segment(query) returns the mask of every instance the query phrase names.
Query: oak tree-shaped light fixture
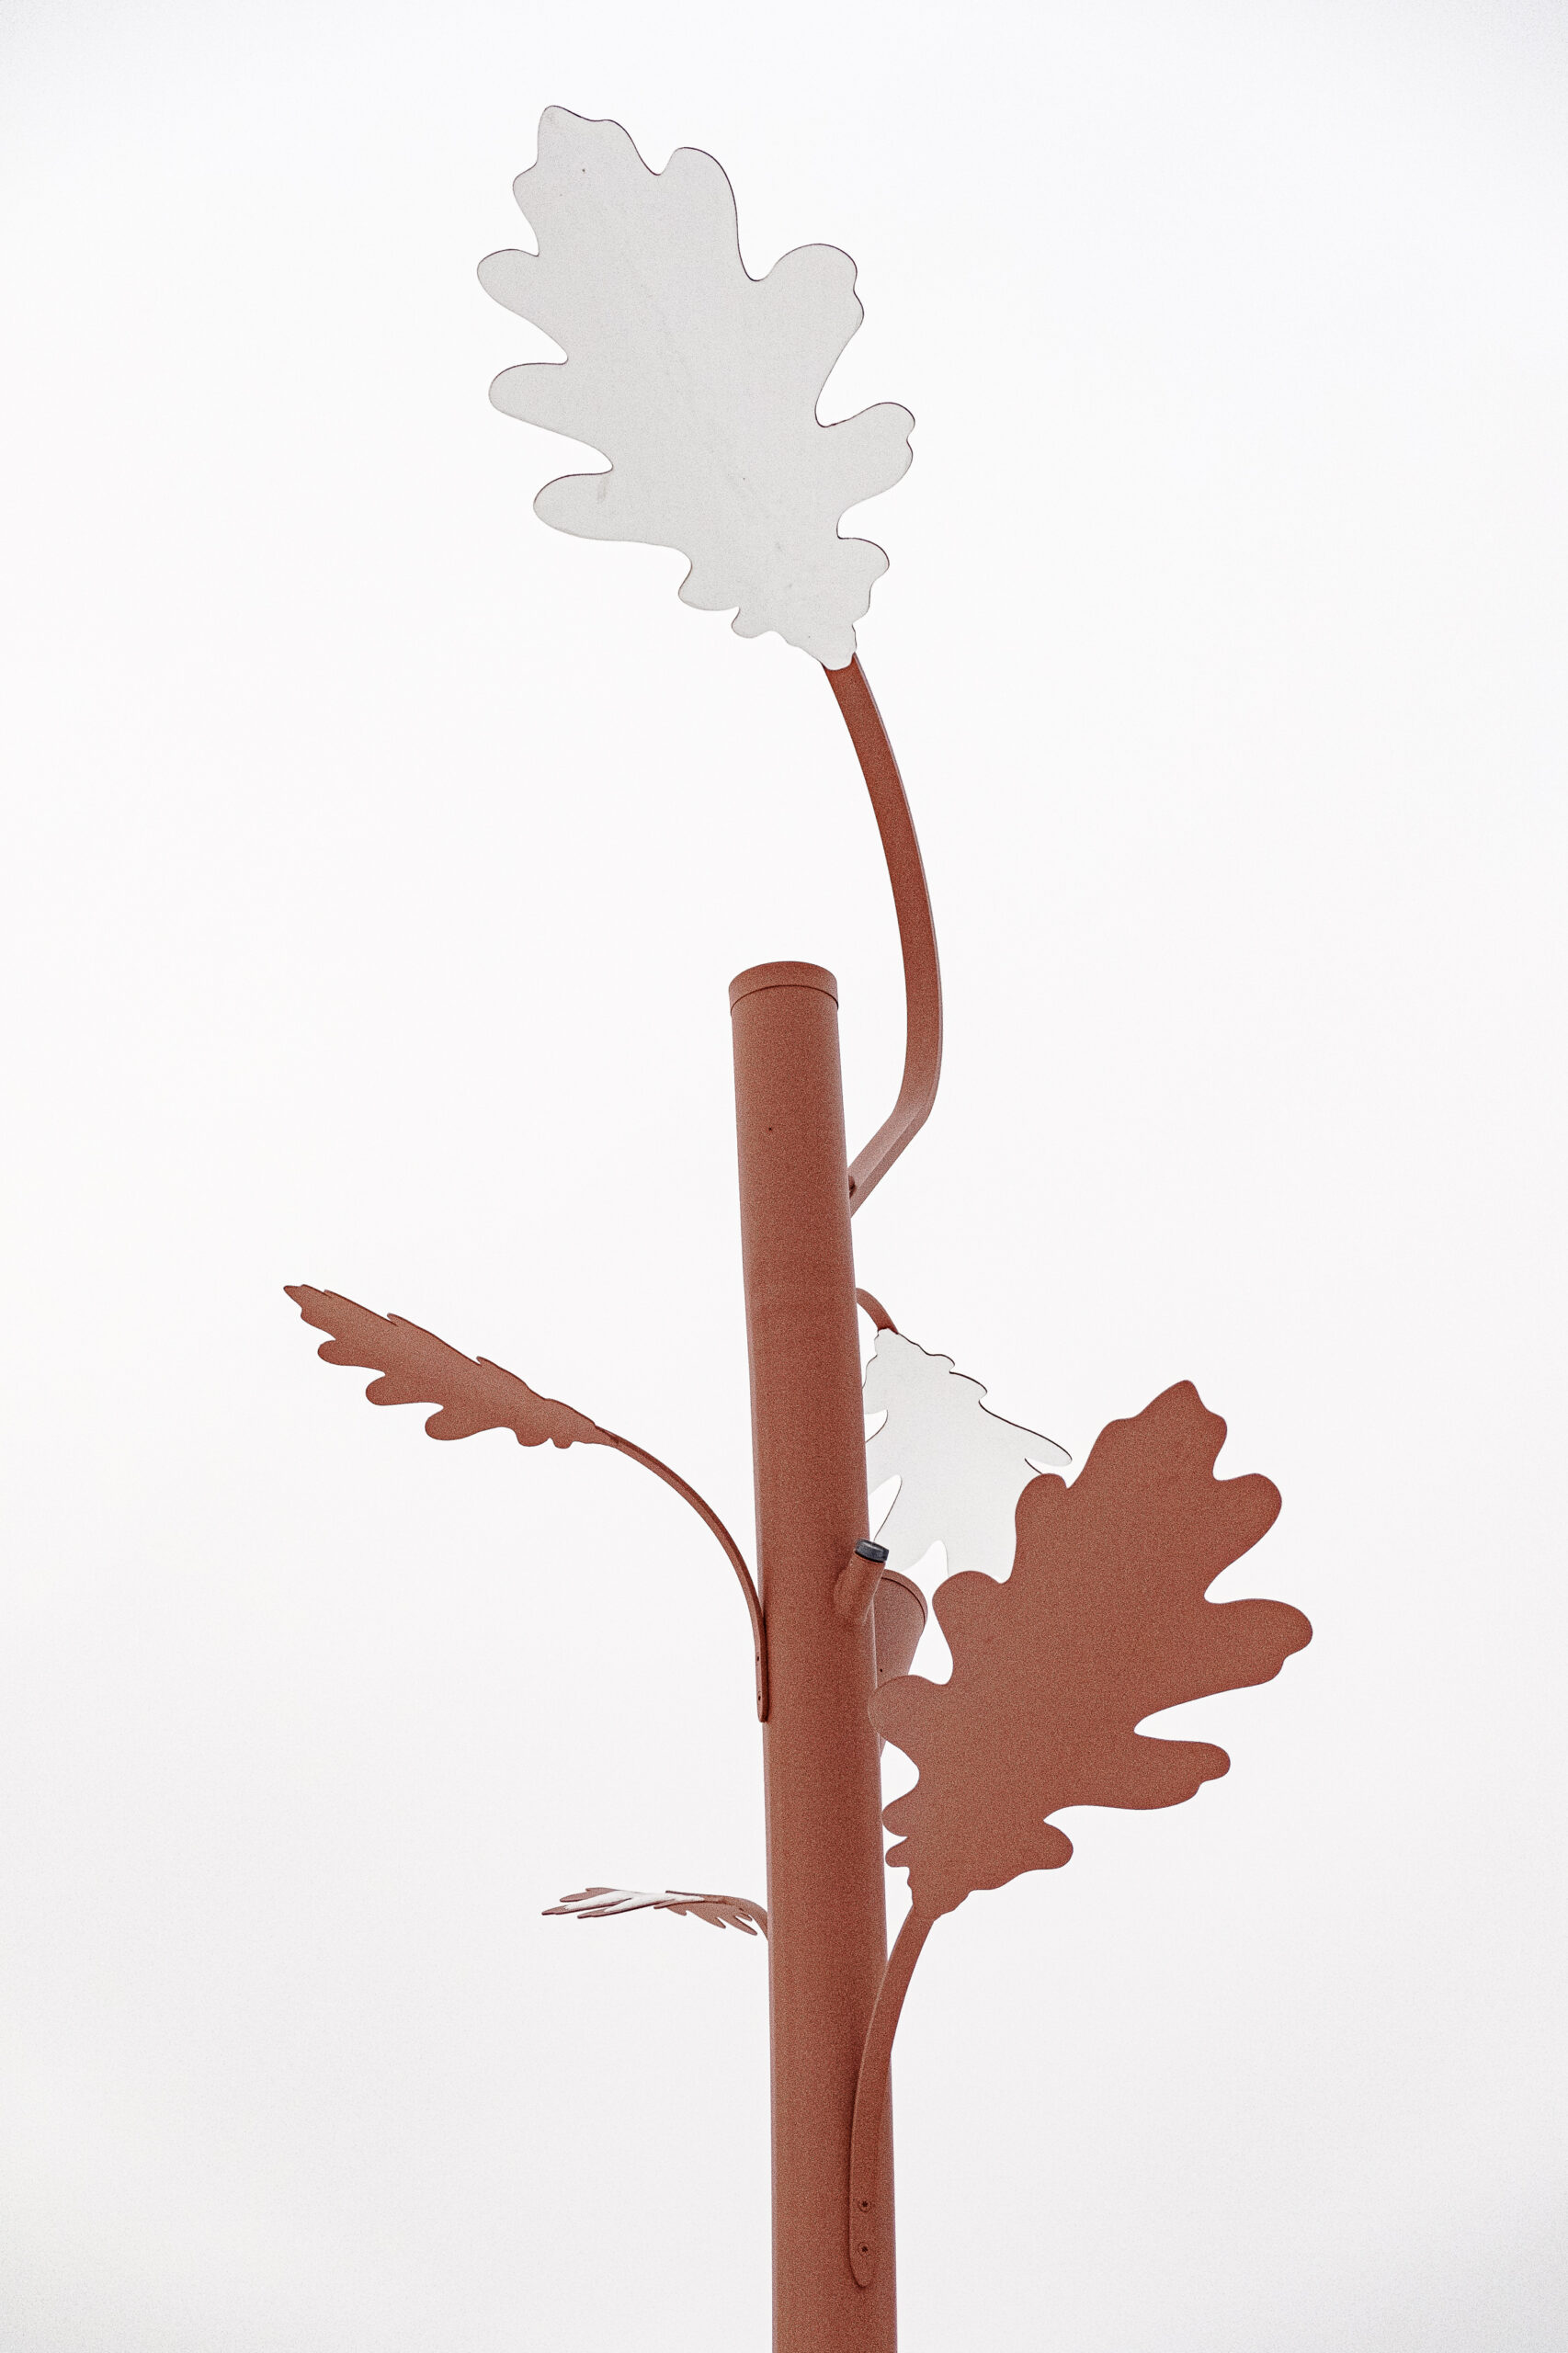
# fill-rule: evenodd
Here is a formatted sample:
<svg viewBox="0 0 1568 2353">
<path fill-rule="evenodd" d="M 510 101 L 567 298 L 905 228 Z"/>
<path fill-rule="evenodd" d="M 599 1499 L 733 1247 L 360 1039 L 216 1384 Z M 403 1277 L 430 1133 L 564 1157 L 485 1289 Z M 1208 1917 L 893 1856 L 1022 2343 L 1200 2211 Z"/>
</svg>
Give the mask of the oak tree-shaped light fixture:
<svg viewBox="0 0 1568 2353">
<path fill-rule="evenodd" d="M 768 1905 L 729 1894 L 589 1886 L 551 1908 L 581 1922 L 667 1911 L 767 1938 L 773 2087 L 774 2339 L 778 2353 L 892 2353 L 895 2338 L 889 2055 L 909 1975 L 935 1922 L 973 1892 L 1068 1861 L 1073 1847 L 1049 1817 L 1067 1806 L 1167 1807 L 1228 1769 L 1222 1749 L 1141 1731 L 1164 1708 L 1272 1677 L 1312 1631 L 1299 1611 L 1272 1601 L 1209 1602 L 1208 1586 L 1272 1524 L 1280 1499 L 1267 1479 L 1213 1477 L 1225 1427 L 1185 1381 L 1102 1433 L 1071 1484 L 1062 1447 L 991 1412 L 981 1385 L 898 1332 L 880 1301 L 856 1287 L 849 1221 L 930 1114 L 942 1058 L 940 984 L 926 881 L 899 769 L 856 654 L 856 628 L 887 558 L 837 528 L 846 510 L 893 484 L 909 464 L 910 413 L 888 403 L 824 426 L 817 397 L 862 316 L 850 259 L 831 246 L 797 248 L 756 280 L 743 267 L 732 188 L 711 156 L 686 148 L 652 172 L 621 128 L 550 108 L 540 120 L 538 160 L 514 185 L 539 250 L 494 253 L 479 269 L 485 290 L 557 342 L 564 358 L 508 369 L 491 389 L 497 408 L 597 449 L 607 468 L 551 482 L 534 503 L 543 521 L 585 537 L 668 545 L 690 560 L 680 596 L 750 637 L 772 630 L 824 665 L 865 777 L 886 857 L 903 949 L 908 1031 L 903 1076 L 892 1114 L 852 1162 L 846 1154 L 834 976 L 809 963 L 756 966 L 731 983 L 759 1575 L 707 1503 L 666 1463 L 498 1366 L 327 1290 L 289 1287 L 329 1362 L 373 1370 L 372 1402 L 428 1404 L 434 1438 L 507 1427 L 521 1444 L 608 1448 L 654 1473 L 688 1502 L 726 1555 L 749 1612 L 765 1758 Z M 883 1736 L 908 1754 L 920 1779 L 887 1813 L 912 1905 L 887 1955 L 879 1755 Z M 909 1674 L 926 1605 L 910 1573 L 938 1545 L 951 1572 L 934 1597 L 954 1665 L 945 1686 Z M 866 1412 L 876 1481 L 899 1483 L 878 1543 L 869 1531 Z M 856 1302 L 879 1333 L 861 1393 Z"/>
</svg>

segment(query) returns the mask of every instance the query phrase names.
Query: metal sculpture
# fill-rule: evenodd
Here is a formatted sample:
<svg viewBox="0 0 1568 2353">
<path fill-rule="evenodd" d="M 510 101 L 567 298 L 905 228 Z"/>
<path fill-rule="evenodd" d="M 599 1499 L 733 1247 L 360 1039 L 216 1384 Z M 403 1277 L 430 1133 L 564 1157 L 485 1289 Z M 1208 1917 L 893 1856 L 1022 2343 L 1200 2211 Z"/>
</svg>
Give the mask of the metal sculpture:
<svg viewBox="0 0 1568 2353">
<path fill-rule="evenodd" d="M 1137 1727 L 1178 1702 L 1271 1678 L 1312 1633 L 1299 1611 L 1271 1601 L 1208 1602 L 1208 1586 L 1266 1533 L 1280 1505 L 1267 1479 L 1212 1476 L 1226 1428 L 1185 1381 L 1103 1432 L 1070 1485 L 1055 1442 L 990 1414 L 982 1387 L 912 1341 L 855 1279 L 850 1220 L 930 1115 L 941 1064 L 941 990 L 928 892 L 900 770 L 856 654 L 855 630 L 886 556 L 836 530 L 843 511 L 897 481 L 909 462 L 910 413 L 889 403 L 824 427 L 815 400 L 862 315 L 848 256 L 821 245 L 788 254 L 759 281 L 744 270 L 730 185 L 713 158 L 687 148 L 653 173 L 619 126 L 546 110 L 536 164 L 515 183 L 540 250 L 493 255 L 480 267 L 486 290 L 559 341 L 566 359 L 508 369 L 491 390 L 497 407 L 601 449 L 608 471 L 551 483 L 535 502 L 542 520 L 576 534 L 672 545 L 691 559 L 680 596 L 750 637 L 772 629 L 822 664 L 860 762 L 886 856 L 903 950 L 907 1022 L 905 1069 L 892 1113 L 852 1162 L 845 1145 L 835 978 L 812 963 L 760 965 L 730 984 L 759 1574 L 697 1491 L 647 1450 L 415 1325 L 304 1285 L 289 1289 L 329 1362 L 373 1370 L 372 1403 L 433 1404 L 426 1430 L 438 1439 L 509 1427 L 522 1445 L 591 1445 L 619 1451 L 680 1493 L 724 1551 L 749 1611 L 765 1763 L 768 1904 L 730 1895 L 591 1887 L 560 1899 L 551 1915 L 597 1921 L 660 1910 L 766 1937 L 769 1947 L 775 2344 L 780 2353 L 893 2353 L 895 2329 L 890 2055 L 911 1972 L 936 1920 L 977 1891 L 1067 1862 L 1073 1847 L 1048 1817 L 1066 1806 L 1168 1807 L 1229 1769 L 1219 1747 L 1146 1736 Z M 885 1815 L 902 1838 L 886 1860 L 910 1872 L 911 1907 L 888 1957 L 879 1756 L 884 1738 L 909 1755 L 920 1778 Z M 954 1664 L 945 1686 L 909 1674 L 926 1611 L 915 1570 L 940 1547 L 950 1571 L 934 1598 Z M 878 1483 L 900 1483 L 880 1532 L 869 1529 L 867 1413 Z M 857 1303 L 879 1335 L 862 1392 Z"/>
</svg>

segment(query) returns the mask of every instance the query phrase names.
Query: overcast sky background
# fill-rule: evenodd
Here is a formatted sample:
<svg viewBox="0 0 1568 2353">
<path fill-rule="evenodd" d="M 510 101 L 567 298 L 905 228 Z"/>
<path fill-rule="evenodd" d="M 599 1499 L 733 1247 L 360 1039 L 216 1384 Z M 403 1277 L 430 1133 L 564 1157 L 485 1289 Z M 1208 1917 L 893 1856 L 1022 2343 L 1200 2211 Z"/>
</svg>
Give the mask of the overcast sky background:
<svg viewBox="0 0 1568 2353">
<path fill-rule="evenodd" d="M 893 398 L 917 416 L 910 476 L 850 521 L 891 553 L 859 639 L 920 822 L 948 981 L 949 1063 L 930 1128 L 856 1222 L 860 1275 L 907 1330 L 1073 1450 L 1185 1376 L 1231 1426 L 1221 1471 L 1267 1470 L 1285 1513 L 1226 1586 L 1302 1606 L 1317 1637 L 1273 1685 L 1180 1711 L 1233 1769 L 1172 1813 L 1072 1815 L 1073 1864 L 970 1900 L 931 1939 L 895 2054 L 903 2346 L 1124 2353 L 1542 2353 L 1564 2339 L 1561 929 L 1568 433 L 1568 21 L 1522 4 L 928 6 L 94 5 L 7 9 L 0 54 L 6 824 L 6 1540 L 0 1634 L 0 2337 L 9 2353 L 447 2353 L 767 2345 L 766 1952 L 688 1921 L 546 1922 L 555 1896 L 592 1881 L 765 1892 L 746 1624 L 723 1560 L 673 1498 L 609 1454 L 522 1452 L 502 1433 L 446 1449 L 318 1361 L 279 1286 L 312 1281 L 421 1322 L 672 1459 L 750 1541 L 750 1494 L 726 983 L 780 955 L 836 971 L 854 1140 L 886 1112 L 902 1052 L 896 942 L 869 806 L 825 683 L 807 657 L 679 605 L 680 556 L 554 536 L 529 501 L 579 453 L 487 406 L 490 377 L 539 347 L 474 281 L 481 255 L 528 239 L 508 193 L 547 103 L 622 120 L 652 164 L 699 143 L 731 173 L 749 267 L 820 239 L 856 256 L 867 314 L 822 414 Z"/>
</svg>

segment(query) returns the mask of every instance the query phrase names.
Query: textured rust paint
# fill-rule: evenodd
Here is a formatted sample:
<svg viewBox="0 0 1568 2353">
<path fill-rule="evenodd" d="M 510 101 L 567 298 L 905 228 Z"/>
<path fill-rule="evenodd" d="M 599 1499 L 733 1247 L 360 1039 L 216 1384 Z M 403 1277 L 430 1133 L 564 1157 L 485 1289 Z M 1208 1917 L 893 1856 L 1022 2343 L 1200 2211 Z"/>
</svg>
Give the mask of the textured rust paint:
<svg viewBox="0 0 1568 2353">
<path fill-rule="evenodd" d="M 858 1209 L 921 1129 L 935 1104 L 942 1059 L 942 1006 L 938 956 L 928 892 L 917 837 L 897 761 L 873 695 L 857 658 L 842 668 L 825 672 L 851 739 L 869 791 L 886 860 L 898 926 L 904 980 L 906 1023 L 905 1062 L 893 1112 L 858 1155 L 848 1172 L 851 1211 Z"/>
<path fill-rule="evenodd" d="M 872 1607 L 878 1686 L 908 1673 L 927 1619 L 926 1601 L 919 1587 L 903 1574 L 883 1569 Z"/>
<path fill-rule="evenodd" d="M 1258 1473 L 1221 1481 L 1212 1473 L 1226 1427 L 1186 1381 L 1164 1392 L 1139 1415 L 1107 1426 L 1073 1484 L 1050 1472 L 1031 1480 L 1018 1499 L 1015 1566 L 1004 1583 L 971 1572 L 945 1581 L 934 1602 L 954 1664 L 944 1686 L 910 1677 L 881 1692 L 872 1708 L 879 1728 L 919 1767 L 920 1781 L 888 1809 L 888 1825 L 904 1835 L 888 1862 L 910 1870 L 912 1901 L 927 1915 L 953 1909 L 971 1891 L 999 1886 L 1025 1870 L 1064 1865 L 1073 1845 L 1047 1818 L 1066 1806 L 1158 1809 L 1184 1802 L 1230 1768 L 1227 1752 L 1209 1743 L 1160 1737 L 1135 1729 L 1142 1721 L 1181 1702 L 1267 1681 L 1312 1638 L 1310 1621 L 1290 1604 L 1259 1598 L 1210 1603 L 1206 1588 L 1266 1534 L 1281 1507 L 1278 1489 Z"/>
<path fill-rule="evenodd" d="M 897 1335 L 898 1329 L 885 1307 L 875 1295 L 861 1288 L 856 1291 L 857 1303 L 870 1319 L 878 1331 L 886 1331 Z"/>
<path fill-rule="evenodd" d="M 425 1329 L 395 1315 L 383 1317 L 340 1294 L 301 1285 L 284 1287 L 307 1323 L 332 1335 L 317 1352 L 328 1363 L 377 1370 L 382 1376 L 367 1386 L 366 1397 L 379 1405 L 426 1403 L 438 1407 L 425 1423 L 429 1437 L 449 1441 L 498 1428 L 510 1429 L 522 1446 L 590 1444 L 612 1449 L 646 1469 L 680 1495 L 715 1536 L 735 1573 L 751 1620 L 757 1714 L 766 1722 L 767 1708 L 766 1641 L 759 1597 L 744 1556 L 722 1520 L 698 1492 L 659 1458 L 561 1402 L 540 1396 L 517 1376 L 484 1358 L 472 1359 Z"/>
<path fill-rule="evenodd" d="M 749 1936 L 768 1933 L 766 1909 L 748 1898 L 682 1890 L 642 1891 L 594 1886 L 563 1896 L 540 1915 L 546 1917 L 574 1917 L 580 1921 L 624 1917 L 642 1911 L 658 1911 L 699 1919 L 718 1928 L 733 1927 Z"/>
<path fill-rule="evenodd" d="M 752 1395 L 758 1562 L 769 1652 L 770 1714 L 764 1732 L 768 1875 L 776 2353 L 893 2353 L 895 2327 L 891 2135 L 878 2155 L 878 2281 L 863 2290 L 851 2271 L 844 2237 L 855 2085 L 886 1955 L 878 1743 L 867 1712 L 876 1679 L 872 1622 L 846 1626 L 833 1608 L 834 1584 L 868 1524 L 865 1460 L 835 983 L 820 967 L 779 963 L 743 973 L 732 986 L 743 1256 Z"/>
<path fill-rule="evenodd" d="M 1016 1508 L 1017 1556 L 1005 1582 L 970 1572 L 946 1580 L 933 1602 L 953 1661 L 946 1685 L 909 1676 L 886 1682 L 871 1703 L 874 1722 L 919 1768 L 916 1786 L 887 1809 L 887 1824 L 903 1835 L 887 1860 L 909 1870 L 912 1904 L 878 1999 L 857 2088 L 846 2243 L 858 2278 L 869 2283 L 881 2259 L 877 2223 L 892 2040 L 914 1965 L 935 1921 L 974 1892 L 1069 1860 L 1073 1844 L 1047 1817 L 1070 1805 L 1157 1809 L 1182 1802 L 1230 1768 L 1227 1752 L 1210 1744 L 1142 1733 L 1137 1726 L 1173 1705 L 1269 1680 L 1312 1636 L 1309 1620 L 1290 1605 L 1258 1597 L 1212 1604 L 1207 1588 L 1266 1534 L 1281 1507 L 1278 1489 L 1258 1473 L 1221 1481 L 1213 1471 L 1227 1428 L 1187 1381 L 1160 1394 L 1138 1415 L 1107 1426 L 1074 1484 L 1043 1473 L 1026 1485 Z"/>
<path fill-rule="evenodd" d="M 468 1358 L 427 1330 L 396 1315 L 381 1316 L 343 1295 L 305 1285 L 284 1286 L 306 1323 L 331 1335 L 316 1352 L 327 1363 L 380 1372 L 364 1392 L 378 1406 L 426 1403 L 437 1406 L 426 1422 L 426 1434 L 437 1439 L 458 1439 L 492 1429 L 509 1428 L 522 1446 L 617 1443 L 579 1410 L 535 1392 L 522 1379 L 486 1359 Z"/>
</svg>

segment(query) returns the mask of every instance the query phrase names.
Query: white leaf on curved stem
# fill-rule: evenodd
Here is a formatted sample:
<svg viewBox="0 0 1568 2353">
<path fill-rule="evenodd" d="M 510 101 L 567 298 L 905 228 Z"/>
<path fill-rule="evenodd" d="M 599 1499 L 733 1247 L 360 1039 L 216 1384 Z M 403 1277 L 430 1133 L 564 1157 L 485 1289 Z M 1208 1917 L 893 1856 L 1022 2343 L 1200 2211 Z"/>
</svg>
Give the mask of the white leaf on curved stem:
<svg viewBox="0 0 1568 2353">
<path fill-rule="evenodd" d="M 479 267 L 484 290 L 559 343 L 567 359 L 513 367 L 494 380 L 490 397 L 503 412 L 585 443 L 609 458 L 608 471 L 551 481 L 534 501 L 540 520 L 578 536 L 672 546 L 691 559 L 680 597 L 701 610 L 734 610 L 733 630 L 747 638 L 772 630 L 832 669 L 847 665 L 856 652 L 855 627 L 888 560 L 875 544 L 838 535 L 843 512 L 895 483 L 910 464 L 911 413 L 885 402 L 825 427 L 816 420 L 816 399 L 862 318 L 850 256 L 825 244 L 796 248 L 754 280 L 742 262 L 733 195 L 722 166 L 699 149 L 677 149 L 662 173 L 649 170 L 621 126 L 549 108 L 540 119 L 538 160 L 513 186 L 540 250 L 493 253 Z"/>
</svg>

